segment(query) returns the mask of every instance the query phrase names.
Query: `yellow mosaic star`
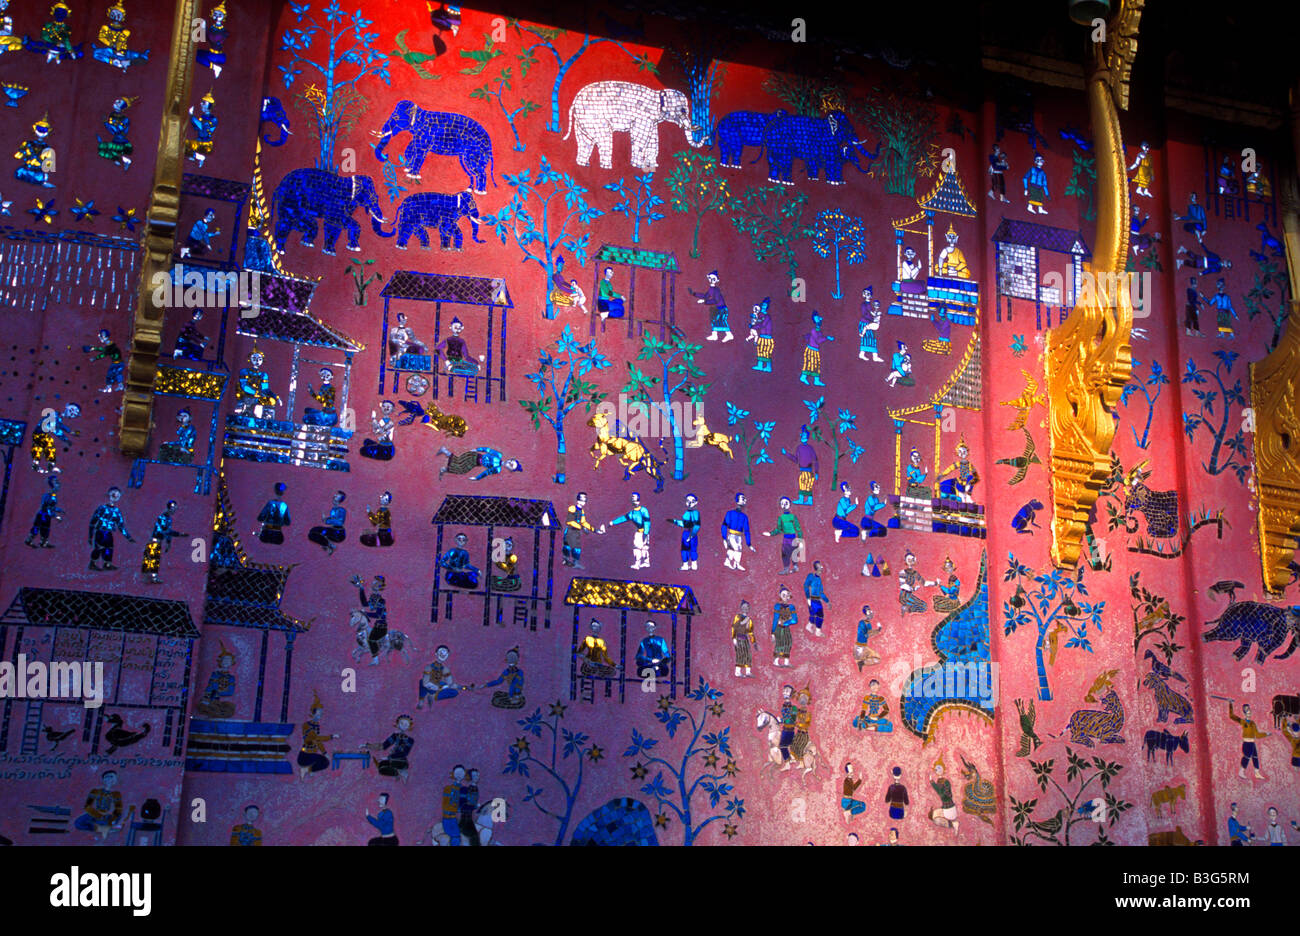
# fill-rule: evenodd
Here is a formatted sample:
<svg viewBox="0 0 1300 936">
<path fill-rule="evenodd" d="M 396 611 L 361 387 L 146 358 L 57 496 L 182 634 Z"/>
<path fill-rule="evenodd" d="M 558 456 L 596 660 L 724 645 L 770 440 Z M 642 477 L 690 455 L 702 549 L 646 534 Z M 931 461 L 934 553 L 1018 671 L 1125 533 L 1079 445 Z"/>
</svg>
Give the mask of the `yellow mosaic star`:
<svg viewBox="0 0 1300 936">
<path fill-rule="evenodd" d="M 738 832 L 738 828 L 735 824 L 729 823 L 724 824 L 723 833 L 729 839 L 733 838 Z"/>
<path fill-rule="evenodd" d="M 524 737 L 519 737 L 514 744 L 513 747 L 523 754 L 529 753 L 530 750 L 529 743 Z"/>
<path fill-rule="evenodd" d="M 567 708 L 559 699 L 556 702 L 550 705 L 550 715 L 556 717 L 563 717 Z"/>
<path fill-rule="evenodd" d="M 633 779 L 638 780 L 644 779 L 648 775 L 648 770 L 639 760 L 630 770 Z"/>
<path fill-rule="evenodd" d="M 705 755 L 704 762 L 707 767 L 712 768 L 718 764 L 720 759 L 714 750 L 710 749 Z"/>
<path fill-rule="evenodd" d="M 671 820 L 669 816 L 666 812 L 659 812 L 654 818 L 654 824 L 657 829 L 666 829 L 670 824 Z"/>
<path fill-rule="evenodd" d="M 593 763 L 597 762 L 605 756 L 602 748 L 594 745 L 587 753 L 588 759 Z"/>
<path fill-rule="evenodd" d="M 727 776 L 734 777 L 739 771 L 738 766 L 734 760 L 729 759 L 723 767 L 723 771 Z"/>
<path fill-rule="evenodd" d="M 673 706 L 673 702 L 668 696 L 661 696 L 658 701 L 658 706 L 661 711 L 669 711 Z"/>
<path fill-rule="evenodd" d="M 718 701 L 709 707 L 710 713 L 717 717 L 724 715 L 724 707 L 722 701 Z"/>
</svg>

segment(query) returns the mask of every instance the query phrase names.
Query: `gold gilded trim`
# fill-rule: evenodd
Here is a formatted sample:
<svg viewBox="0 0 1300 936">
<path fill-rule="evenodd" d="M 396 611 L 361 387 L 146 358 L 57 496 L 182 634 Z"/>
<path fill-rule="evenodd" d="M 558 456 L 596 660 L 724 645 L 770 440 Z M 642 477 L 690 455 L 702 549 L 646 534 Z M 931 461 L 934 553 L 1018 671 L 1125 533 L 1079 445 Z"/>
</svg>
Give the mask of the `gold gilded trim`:
<svg viewBox="0 0 1300 936">
<path fill-rule="evenodd" d="M 165 318 L 165 308 L 153 302 L 153 284 L 156 274 L 170 271 L 179 216 L 182 163 L 195 50 L 191 28 L 197 12 L 197 0 L 176 0 L 164 105 L 150 202 L 145 225 L 140 280 L 127 363 L 119 429 L 121 451 L 128 456 L 146 455 L 151 430 L 155 374 Z"/>
<path fill-rule="evenodd" d="M 1113 411 L 1131 374 L 1132 303 L 1124 270 L 1129 234 L 1128 180 L 1118 110 L 1127 107 L 1129 76 L 1137 48 L 1137 32 L 1144 0 L 1125 0 L 1107 25 L 1107 41 L 1096 45 L 1086 85 L 1095 144 L 1098 187 L 1097 237 L 1093 261 L 1085 266 L 1095 285 L 1084 292 L 1065 322 L 1048 332 L 1046 360 L 1051 456 L 1053 562 L 1059 567 L 1076 568 L 1084 542 L 1087 520 L 1110 473 L 1110 449 L 1116 429 Z"/>
</svg>

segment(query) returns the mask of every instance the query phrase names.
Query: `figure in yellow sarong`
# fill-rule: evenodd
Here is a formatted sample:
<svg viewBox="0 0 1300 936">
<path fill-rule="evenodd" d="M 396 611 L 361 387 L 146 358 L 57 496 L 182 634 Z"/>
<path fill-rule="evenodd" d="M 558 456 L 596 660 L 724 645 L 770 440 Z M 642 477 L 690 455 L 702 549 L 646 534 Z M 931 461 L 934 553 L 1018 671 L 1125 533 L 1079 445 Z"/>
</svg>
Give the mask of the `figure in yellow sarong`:
<svg viewBox="0 0 1300 936">
<path fill-rule="evenodd" d="M 963 253 L 957 245 L 959 237 L 951 223 L 946 235 L 947 245 L 938 256 L 935 268 L 938 275 L 947 277 L 969 279 L 970 271 Z"/>
</svg>

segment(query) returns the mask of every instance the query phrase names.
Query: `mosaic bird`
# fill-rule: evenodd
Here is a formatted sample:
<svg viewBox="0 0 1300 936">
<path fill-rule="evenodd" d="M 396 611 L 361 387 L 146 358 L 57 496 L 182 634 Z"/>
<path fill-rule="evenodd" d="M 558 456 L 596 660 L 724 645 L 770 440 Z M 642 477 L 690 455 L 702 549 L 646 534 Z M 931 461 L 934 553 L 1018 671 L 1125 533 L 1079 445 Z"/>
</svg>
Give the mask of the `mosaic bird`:
<svg viewBox="0 0 1300 936">
<path fill-rule="evenodd" d="M 997 459 L 995 463 L 1009 465 L 1017 469 L 1016 473 L 1009 479 L 1008 484 L 1013 485 L 1017 484 L 1024 480 L 1031 465 L 1036 464 L 1041 464 L 1041 460 L 1036 456 L 1036 446 L 1032 436 L 1028 429 L 1022 426 L 1021 429 L 1025 436 L 1026 446 L 1022 455 L 1010 458 Z M 1023 423 L 1023 415 L 1017 419 Z"/>
<path fill-rule="evenodd" d="M 1038 393 L 1039 386 L 1037 381 L 1027 370 L 1021 369 L 1026 381 L 1026 387 L 1020 396 L 1010 401 L 1002 401 L 1000 405 L 1016 407 L 1017 415 L 1011 424 L 1007 428 L 1008 432 L 1024 428 L 1030 411 L 1034 405 L 1046 405 L 1046 399 L 1044 395 Z"/>
<path fill-rule="evenodd" d="M 1021 736 L 1017 757 L 1026 757 L 1034 750 L 1042 744 L 1034 729 L 1036 721 L 1036 709 L 1034 700 L 1030 698 L 1027 710 L 1022 699 L 1015 699 L 1015 705 L 1017 710 Z"/>
<path fill-rule="evenodd" d="M 51 726 L 44 726 L 43 732 L 46 739 L 52 743 L 50 752 L 57 751 L 59 743 L 75 733 L 75 728 L 62 731 L 57 730 Z"/>
</svg>

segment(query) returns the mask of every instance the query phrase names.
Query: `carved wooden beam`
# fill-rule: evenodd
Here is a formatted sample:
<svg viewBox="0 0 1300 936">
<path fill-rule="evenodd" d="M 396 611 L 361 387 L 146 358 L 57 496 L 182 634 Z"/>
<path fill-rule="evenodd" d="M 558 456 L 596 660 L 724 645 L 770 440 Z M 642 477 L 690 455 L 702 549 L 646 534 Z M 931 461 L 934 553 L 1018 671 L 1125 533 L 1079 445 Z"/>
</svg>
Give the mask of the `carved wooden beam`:
<svg viewBox="0 0 1300 936">
<path fill-rule="evenodd" d="M 1250 364 L 1250 404 L 1255 417 L 1254 460 L 1258 539 L 1264 589 L 1271 597 L 1278 597 L 1293 579 L 1290 570 L 1300 533 L 1300 415 L 1297 411 L 1297 396 L 1300 392 L 1300 316 L 1300 192 L 1295 175 L 1289 174 L 1281 179 L 1282 223 L 1290 283 L 1290 318 L 1276 348 L 1263 360 Z M 1296 155 L 1300 153 L 1300 85 L 1292 90 L 1291 123 Z"/>
<path fill-rule="evenodd" d="M 146 219 L 139 286 L 126 371 L 119 428 L 120 448 L 125 455 L 138 456 L 146 454 L 151 431 L 156 363 L 162 339 L 165 308 L 153 302 L 153 280 L 158 273 L 167 274 L 171 267 L 179 215 L 184 147 L 194 59 L 193 24 L 197 11 L 197 0 L 176 0 L 165 99 L 151 197 Z"/>
<path fill-rule="evenodd" d="M 1053 562 L 1060 567 L 1077 568 L 1090 515 L 1110 472 L 1110 449 L 1116 427 L 1113 411 L 1131 374 L 1132 307 L 1125 268 L 1129 228 L 1128 178 L 1118 110 L 1127 107 L 1129 76 L 1137 48 L 1137 33 L 1144 0 L 1125 0 L 1107 25 L 1105 43 L 1095 43 L 1086 86 L 1096 150 L 1098 193 L 1097 238 L 1093 261 L 1085 269 L 1092 277 L 1066 321 L 1049 332 L 1046 359 L 1051 455 Z"/>
</svg>

